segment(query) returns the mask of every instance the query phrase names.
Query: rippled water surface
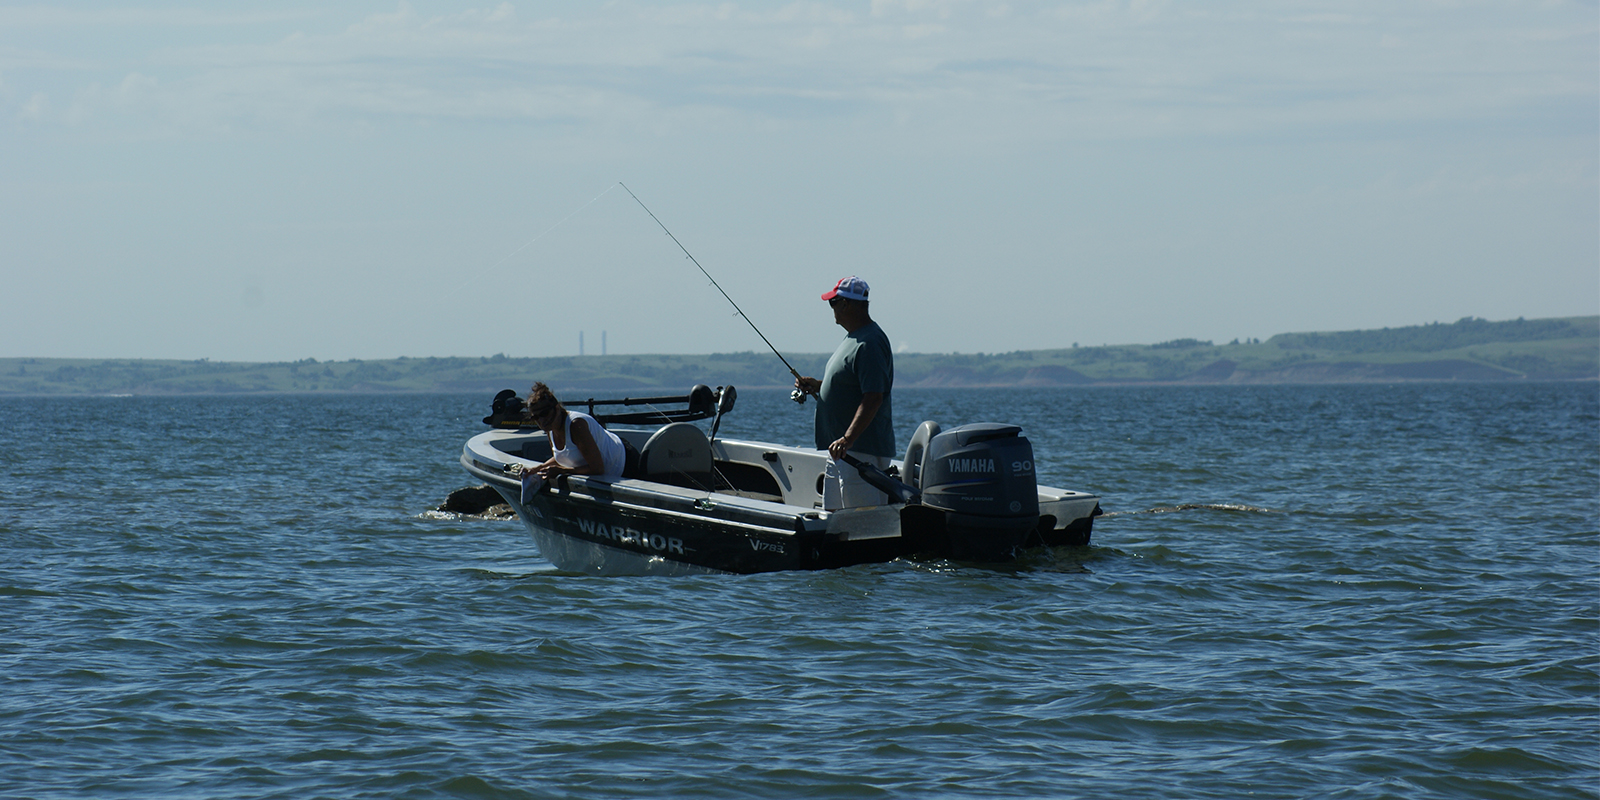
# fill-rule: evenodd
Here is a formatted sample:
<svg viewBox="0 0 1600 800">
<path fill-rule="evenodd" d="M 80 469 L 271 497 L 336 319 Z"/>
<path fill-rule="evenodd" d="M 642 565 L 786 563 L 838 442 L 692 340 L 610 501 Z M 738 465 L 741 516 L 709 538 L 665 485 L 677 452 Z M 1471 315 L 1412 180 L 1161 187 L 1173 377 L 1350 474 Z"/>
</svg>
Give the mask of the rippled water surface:
<svg viewBox="0 0 1600 800">
<path fill-rule="evenodd" d="M 827 572 L 663 579 L 579 577 L 552 571 L 519 525 L 427 513 L 467 479 L 455 459 L 487 410 L 488 396 L 409 396 L 0 399 L 0 795 L 45 798 L 196 797 L 656 797 L 1589 798 L 1600 796 L 1600 421 L 1595 384 L 901 391 L 895 401 L 901 443 L 919 420 L 1018 422 L 1033 441 L 1044 483 L 1103 495 L 1092 546 L 1045 551 L 1002 569 L 917 559 Z M 747 392 L 723 434 L 804 444 L 810 418 L 781 392 Z"/>
</svg>

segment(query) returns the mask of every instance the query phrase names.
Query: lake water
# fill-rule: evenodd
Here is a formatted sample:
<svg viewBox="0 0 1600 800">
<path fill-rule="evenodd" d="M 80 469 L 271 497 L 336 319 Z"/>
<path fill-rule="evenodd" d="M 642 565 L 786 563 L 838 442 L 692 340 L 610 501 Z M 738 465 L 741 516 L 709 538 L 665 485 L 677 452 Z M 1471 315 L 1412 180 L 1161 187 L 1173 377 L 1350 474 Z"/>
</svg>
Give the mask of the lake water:
<svg viewBox="0 0 1600 800">
<path fill-rule="evenodd" d="M 901 391 L 895 400 L 901 445 L 919 420 L 1018 422 L 1033 441 L 1043 483 L 1102 494 L 1092 546 L 1040 552 L 1002 569 L 916 559 L 828 572 L 682 578 L 586 578 L 552 571 L 520 525 L 427 513 L 467 479 L 455 459 L 488 410 L 489 396 L 325 396 L 0 399 L 0 796 L 42 798 L 553 798 L 642 797 L 1597 798 L 1600 784 L 1600 390 L 1593 384 L 1280 386 Z M 722 432 L 791 444 L 809 442 L 809 415 L 780 392 L 744 392 Z"/>
</svg>

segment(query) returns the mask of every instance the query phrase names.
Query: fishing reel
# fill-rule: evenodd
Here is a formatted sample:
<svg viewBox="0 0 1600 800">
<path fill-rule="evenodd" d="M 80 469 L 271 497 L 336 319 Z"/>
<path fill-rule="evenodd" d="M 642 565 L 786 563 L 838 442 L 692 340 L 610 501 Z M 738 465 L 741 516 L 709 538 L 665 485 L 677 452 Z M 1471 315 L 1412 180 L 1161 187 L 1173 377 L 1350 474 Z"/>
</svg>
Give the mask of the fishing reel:
<svg viewBox="0 0 1600 800">
<path fill-rule="evenodd" d="M 800 405 L 804 405 L 807 399 L 807 394 L 802 389 L 797 388 L 791 391 L 791 400 Z"/>
</svg>

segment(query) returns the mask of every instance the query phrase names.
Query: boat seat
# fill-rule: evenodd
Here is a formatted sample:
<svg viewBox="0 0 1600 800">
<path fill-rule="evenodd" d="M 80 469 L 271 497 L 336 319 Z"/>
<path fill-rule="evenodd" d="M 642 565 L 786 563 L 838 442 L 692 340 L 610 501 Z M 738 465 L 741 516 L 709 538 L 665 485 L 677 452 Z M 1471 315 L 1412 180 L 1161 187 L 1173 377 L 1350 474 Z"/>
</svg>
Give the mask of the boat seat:
<svg viewBox="0 0 1600 800">
<path fill-rule="evenodd" d="M 641 472 L 646 480 L 685 486 L 709 486 L 714 464 L 710 442 L 700 427 L 685 422 L 667 424 L 652 435 L 640 451 Z"/>
</svg>

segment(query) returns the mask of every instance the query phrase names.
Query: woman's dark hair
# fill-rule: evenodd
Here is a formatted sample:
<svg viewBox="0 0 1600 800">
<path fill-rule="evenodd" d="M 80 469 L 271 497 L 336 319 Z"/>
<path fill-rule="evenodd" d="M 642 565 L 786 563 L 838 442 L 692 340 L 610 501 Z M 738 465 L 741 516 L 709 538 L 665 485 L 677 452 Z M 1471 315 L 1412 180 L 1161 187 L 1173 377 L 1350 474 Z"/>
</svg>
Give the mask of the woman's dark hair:
<svg viewBox="0 0 1600 800">
<path fill-rule="evenodd" d="M 564 413 L 565 408 L 545 383 L 541 382 L 535 382 L 528 393 L 525 409 L 525 418 L 535 418 L 536 411 L 542 411 L 548 408 L 553 404 Z"/>
</svg>

